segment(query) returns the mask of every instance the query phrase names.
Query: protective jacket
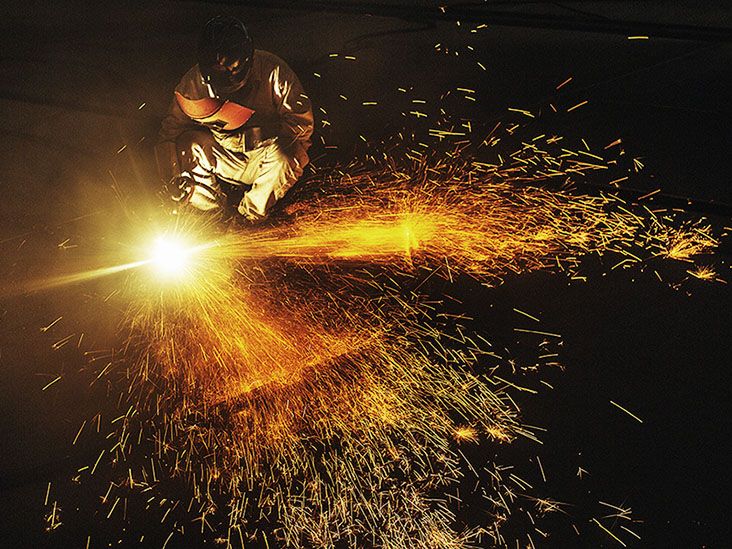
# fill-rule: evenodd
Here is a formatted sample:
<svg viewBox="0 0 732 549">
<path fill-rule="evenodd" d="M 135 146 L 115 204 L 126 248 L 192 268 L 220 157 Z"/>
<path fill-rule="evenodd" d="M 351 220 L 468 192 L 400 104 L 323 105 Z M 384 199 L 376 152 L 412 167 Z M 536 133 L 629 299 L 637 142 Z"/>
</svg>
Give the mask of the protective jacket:
<svg viewBox="0 0 732 549">
<path fill-rule="evenodd" d="M 281 149 L 301 170 L 310 161 L 307 154 L 313 129 L 313 115 L 311 105 L 297 76 L 283 60 L 271 53 L 255 49 L 252 67 L 243 87 L 225 100 L 216 97 L 212 89 L 205 83 L 198 66 L 193 66 L 181 79 L 175 90 L 175 95 L 159 134 L 156 156 L 163 177 L 176 176 L 177 154 L 175 143 L 178 137 L 186 131 L 207 128 L 211 133 L 218 145 L 236 157 L 246 158 L 248 152 L 276 141 Z"/>
</svg>

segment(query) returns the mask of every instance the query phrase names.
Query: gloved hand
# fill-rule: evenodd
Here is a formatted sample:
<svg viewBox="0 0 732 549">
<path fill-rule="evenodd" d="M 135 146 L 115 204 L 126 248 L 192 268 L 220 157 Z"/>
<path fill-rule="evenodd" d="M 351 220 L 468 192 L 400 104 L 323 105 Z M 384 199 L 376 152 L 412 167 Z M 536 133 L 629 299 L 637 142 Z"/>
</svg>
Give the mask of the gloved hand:
<svg viewBox="0 0 732 549">
<path fill-rule="evenodd" d="M 207 211 L 221 208 L 220 201 L 220 193 L 214 188 L 207 184 L 197 180 L 188 172 L 183 172 L 181 175 L 173 177 L 166 187 L 167 193 L 173 201 L 183 205 L 189 205 L 199 210 Z"/>
<path fill-rule="evenodd" d="M 167 192 L 174 202 L 185 204 L 188 203 L 192 196 L 194 191 L 195 182 L 191 176 L 186 171 L 182 174 L 174 177 L 167 183 Z"/>
</svg>

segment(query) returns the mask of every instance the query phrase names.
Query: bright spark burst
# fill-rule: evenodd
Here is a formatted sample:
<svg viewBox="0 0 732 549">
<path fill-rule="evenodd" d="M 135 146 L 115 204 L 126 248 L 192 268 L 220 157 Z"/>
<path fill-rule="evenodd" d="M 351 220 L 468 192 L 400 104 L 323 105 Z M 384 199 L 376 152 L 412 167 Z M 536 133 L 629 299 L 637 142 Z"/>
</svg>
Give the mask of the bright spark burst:
<svg viewBox="0 0 732 549">
<path fill-rule="evenodd" d="M 500 466 L 489 471 L 485 501 L 495 523 L 457 529 L 448 490 L 464 477 L 462 447 L 469 443 L 509 443 L 519 438 L 538 440 L 533 428 L 523 425 L 511 392 L 526 389 L 485 371 L 485 365 L 503 361 L 479 335 L 467 333 L 459 321 L 438 322 L 433 303 L 424 300 L 418 290 L 436 276 L 447 281 L 464 274 L 493 286 L 510 273 L 559 268 L 574 277 L 581 267 L 580 257 L 590 253 L 619 255 L 627 264 L 643 262 L 643 255 L 686 257 L 715 245 L 704 226 L 674 228 L 658 218 L 638 216 L 610 197 L 589 197 L 517 184 L 510 174 L 473 163 L 458 164 L 454 159 L 409 171 L 348 169 L 329 178 L 329 198 L 302 199 L 290 222 L 253 231 L 233 232 L 196 242 L 209 232 L 206 226 L 184 224 L 158 238 L 142 260 L 125 265 L 153 267 L 153 279 L 140 268 L 128 269 L 125 352 L 120 407 L 127 411 L 111 425 L 109 454 L 122 468 L 124 494 L 103 498 L 110 516 L 121 499 L 164 489 L 161 479 L 184 479 L 192 497 L 183 507 L 198 511 L 198 521 L 228 538 L 255 539 L 266 521 L 278 524 L 269 530 L 283 546 L 331 546 L 346 541 L 364 540 L 381 547 L 469 547 L 485 535 L 500 544 L 502 527 L 532 486 Z M 541 514 L 555 509 L 551 499 L 537 500 Z"/>
<path fill-rule="evenodd" d="M 155 241 L 151 253 L 151 258 L 152 264 L 158 273 L 165 277 L 181 277 L 188 271 L 192 253 L 190 247 L 180 239 L 163 236 L 159 236 Z"/>
<path fill-rule="evenodd" d="M 496 373 L 498 367 L 515 368 L 510 359 L 500 355 L 483 335 L 469 332 L 463 315 L 450 314 L 426 292 L 430 284 L 470 277 L 489 287 L 514 274 L 540 270 L 560 271 L 580 280 L 584 255 L 609 256 L 622 268 L 661 258 L 689 261 L 716 247 L 708 226 L 673 223 L 666 213 L 633 208 L 615 196 L 589 196 L 565 190 L 548 191 L 536 183 L 582 177 L 609 169 L 603 158 L 588 151 L 559 148 L 560 137 L 540 135 L 496 164 L 465 159 L 456 151 L 428 163 L 418 151 L 410 151 L 418 161 L 399 169 L 389 158 L 377 168 L 356 164 L 334 168 L 316 183 L 325 196 L 303 196 L 280 225 L 213 235 L 210 226 L 188 217 L 154 238 L 145 235 L 131 258 L 117 266 L 41 281 L 34 287 L 43 288 L 124 272 L 124 341 L 96 375 L 119 388 L 120 415 L 107 424 L 109 445 L 78 473 L 83 481 L 109 460 L 115 477 L 102 499 L 103 516 L 112 517 L 137 498 L 166 517 L 184 509 L 200 530 L 227 547 L 269 539 L 282 546 L 464 547 L 507 544 L 502 532 L 507 522 L 531 502 L 540 516 L 561 510 L 562 503 L 530 495 L 532 486 L 509 467 L 494 463 L 473 465 L 465 455 L 474 444 L 496 446 L 522 439 L 538 441 L 538 430 L 523 424 L 514 394 L 539 390 L 517 385 Z M 457 525 L 457 487 L 474 475 L 489 524 Z M 172 498 L 170 486 L 181 479 L 187 488 L 187 501 Z M 552 331 L 517 328 L 516 332 L 560 340 Z M 465 136 L 453 129 L 431 129 L 438 139 Z M 688 273 L 705 281 L 715 276 L 700 267 Z M 493 148 L 502 138 L 493 130 L 483 144 Z M 48 525 L 61 523 L 54 503 Z M 184 528 L 177 521 L 165 543 Z M 533 323 L 540 319 L 515 309 Z M 105 432 L 97 416 L 96 432 Z"/>
<path fill-rule="evenodd" d="M 679 231 L 669 237 L 664 251 L 667 258 L 682 261 L 690 261 L 693 257 L 712 250 L 717 243 L 711 236 L 707 227 L 691 227 L 691 228 Z"/>
<path fill-rule="evenodd" d="M 693 270 L 687 271 L 690 275 L 700 280 L 708 281 L 712 281 L 718 279 L 718 275 L 716 271 L 713 267 L 704 265 L 699 265 Z"/>
<path fill-rule="evenodd" d="M 508 273 L 559 267 L 573 275 L 580 267 L 578 256 L 593 252 L 621 254 L 625 261 L 639 262 L 638 240 L 659 255 L 684 234 L 661 223 L 613 208 L 613 200 L 517 186 L 480 166 L 468 164 L 456 169 L 455 160 L 412 172 L 351 170 L 330 180 L 331 198 L 301 202 L 293 221 L 279 226 L 221 236 L 196 256 L 196 275 L 187 284 L 158 287 L 160 299 L 152 300 L 144 276 L 130 286 L 129 334 L 139 357 L 124 405 L 135 411 L 116 432 L 117 454 L 133 455 L 132 438 L 153 444 L 156 475 L 185 478 L 194 492 L 188 506 L 202 509 L 202 522 L 228 500 L 227 539 L 244 524 L 265 516 L 278 522 L 277 537 L 285 545 L 331 546 L 345 540 L 369 539 L 379 547 L 466 547 L 485 534 L 500 540 L 499 525 L 454 530 L 454 511 L 441 495 L 463 475 L 459 445 L 487 439 L 499 443 L 538 436 L 522 423 L 510 392 L 518 387 L 498 377 L 478 375 L 473 371 L 492 357 L 489 347 L 454 323 L 434 324 L 430 307 L 416 292 L 404 294 L 404 285 L 417 288 L 435 274 L 447 280 L 462 273 L 495 284 Z M 515 474 L 494 473 L 490 506 L 496 517 L 513 512 L 517 489 L 527 491 L 531 486 Z M 163 266 L 178 274 L 190 248 L 180 245 L 165 248 Z M 134 481 L 141 490 L 152 487 L 153 466 L 142 466 L 144 481 Z"/>
</svg>

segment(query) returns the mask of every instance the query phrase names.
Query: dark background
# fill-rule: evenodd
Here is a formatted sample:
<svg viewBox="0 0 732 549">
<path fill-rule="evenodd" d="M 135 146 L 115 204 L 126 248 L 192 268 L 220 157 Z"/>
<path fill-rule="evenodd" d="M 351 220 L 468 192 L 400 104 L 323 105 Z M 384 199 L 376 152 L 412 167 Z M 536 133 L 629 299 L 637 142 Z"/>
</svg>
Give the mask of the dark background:
<svg viewBox="0 0 732 549">
<path fill-rule="evenodd" d="M 153 184 L 149 150 L 177 79 L 194 61 L 197 32 L 208 17 L 221 13 L 239 14 L 248 24 L 258 45 L 285 58 L 301 77 L 317 111 L 318 136 L 314 150 L 315 165 L 365 152 L 362 136 L 374 144 L 402 129 L 423 131 L 423 123 L 405 114 L 421 98 L 430 110 L 446 89 L 474 88 L 477 102 L 463 105 L 461 115 L 488 126 L 509 118 L 508 107 L 545 112 L 549 101 L 565 109 L 587 98 L 588 105 L 562 116 L 536 119 L 527 130 L 585 139 L 596 151 L 620 137 L 627 155 L 642 159 L 645 169 L 625 182 L 630 197 L 660 188 L 654 205 L 676 207 L 690 200 L 696 216 L 706 213 L 718 236 L 730 225 L 729 149 L 730 12 L 724 3 L 673 2 L 446 3 L 445 13 L 426 2 L 343 2 L 242 4 L 205 2 L 11 3 L 0 23 L 0 122 L 3 138 L 0 154 L 1 274 L 6 285 L 45 274 L 68 261 L 86 261 L 82 228 L 110 225 L 116 187 L 129 195 Z M 618 546 L 588 520 L 602 515 L 597 500 L 632 507 L 640 542 L 622 538 L 631 547 L 725 547 L 730 536 L 727 514 L 729 410 L 730 294 L 726 284 L 688 281 L 679 290 L 658 281 L 652 272 L 613 270 L 599 263 L 588 266 L 588 283 L 544 273 L 509 278 L 503 286 L 490 290 L 466 282 L 449 291 L 462 297 L 480 329 L 521 325 L 512 307 L 541 317 L 545 329 L 563 334 L 560 360 L 566 369 L 546 373 L 555 389 L 522 403 L 526 422 L 547 427 L 540 453 L 548 481 L 539 491 L 572 505 L 546 541 L 532 537 L 542 546 Z M 49 536 L 43 531 L 47 482 L 56 490 L 81 462 L 94 461 L 99 450 L 91 442 L 70 447 L 82 419 L 106 406 L 104 387 L 87 388 L 79 371 L 84 358 L 70 345 L 54 351 L 52 344 L 96 318 L 85 334 L 88 344 L 107 341 L 116 326 L 94 297 L 108 289 L 101 283 L 25 296 L 5 296 L 0 309 L 0 547 L 79 546 L 80 532 L 105 531 L 104 517 L 93 517 L 87 525 L 70 524 Z M 729 246 L 725 238 L 714 261 L 722 279 L 729 279 Z M 524 461 L 540 451 L 522 442 L 501 455 Z M 686 266 L 656 265 L 665 280 L 682 280 Z M 610 400 L 623 404 L 644 420 L 641 425 L 611 405 Z M 600 177 L 588 181 L 588 191 L 608 183 Z M 44 392 L 40 390 L 61 372 L 65 378 Z M 71 236 L 78 249 L 58 246 Z M 578 466 L 590 472 L 583 480 L 576 477 Z M 628 40 L 628 35 L 650 35 L 650 40 Z M 63 319 L 46 331 L 40 330 L 63 314 Z M 558 91 L 555 86 L 572 76 L 572 82 Z M 569 525 L 573 521 L 583 534 L 579 539 Z M 378 107 L 363 107 L 362 101 L 378 101 Z"/>
</svg>

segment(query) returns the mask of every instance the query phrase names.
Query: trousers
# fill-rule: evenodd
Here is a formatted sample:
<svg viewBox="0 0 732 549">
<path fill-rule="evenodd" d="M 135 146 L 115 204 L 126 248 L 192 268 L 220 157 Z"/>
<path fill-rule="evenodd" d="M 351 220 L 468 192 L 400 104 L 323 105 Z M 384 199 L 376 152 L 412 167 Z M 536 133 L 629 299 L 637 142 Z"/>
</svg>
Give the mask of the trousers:
<svg viewBox="0 0 732 549">
<path fill-rule="evenodd" d="M 201 210 L 212 210 L 221 208 L 223 192 L 219 180 L 233 186 L 247 188 L 237 208 L 241 215 L 252 221 L 257 221 L 266 217 L 274 204 L 281 199 L 303 173 L 298 161 L 287 154 L 275 138 L 264 141 L 255 148 L 245 152 L 234 152 L 221 146 L 208 130 L 191 130 L 178 137 L 176 144 L 180 169 L 189 172 L 196 184 L 189 204 Z"/>
</svg>

